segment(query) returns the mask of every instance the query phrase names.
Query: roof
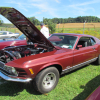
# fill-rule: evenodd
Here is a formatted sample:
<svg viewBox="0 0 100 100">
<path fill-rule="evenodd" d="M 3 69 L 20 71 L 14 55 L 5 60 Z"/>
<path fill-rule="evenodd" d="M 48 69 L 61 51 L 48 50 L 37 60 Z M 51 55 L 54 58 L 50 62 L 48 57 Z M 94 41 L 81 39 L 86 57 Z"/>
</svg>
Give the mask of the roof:
<svg viewBox="0 0 100 100">
<path fill-rule="evenodd" d="M 64 35 L 68 35 L 80 37 L 83 36 L 93 37 L 93 36 L 85 34 L 81 34 L 71 33 L 55 33 L 53 34 Z"/>
</svg>

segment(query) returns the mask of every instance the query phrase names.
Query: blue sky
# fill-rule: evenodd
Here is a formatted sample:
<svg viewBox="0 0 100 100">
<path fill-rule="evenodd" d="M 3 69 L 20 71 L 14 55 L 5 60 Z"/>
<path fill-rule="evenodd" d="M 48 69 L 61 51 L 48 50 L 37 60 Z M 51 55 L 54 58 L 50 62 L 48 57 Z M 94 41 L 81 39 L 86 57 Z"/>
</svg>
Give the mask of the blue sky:
<svg viewBox="0 0 100 100">
<path fill-rule="evenodd" d="M 44 16 L 44 18 L 65 18 L 72 17 L 74 18 L 80 16 L 96 16 L 100 18 L 100 0 L 3 0 L 0 2 L 0 6 L 3 7 L 3 6 L 8 7 L 13 7 L 20 11 L 23 14 L 27 17 L 33 17 L 33 16 L 37 18 L 38 20 L 42 21 Z M 9 23 L 9 21 L 5 19 L 5 18 L 0 15 L 0 17 L 4 22 L 5 23 Z"/>
</svg>

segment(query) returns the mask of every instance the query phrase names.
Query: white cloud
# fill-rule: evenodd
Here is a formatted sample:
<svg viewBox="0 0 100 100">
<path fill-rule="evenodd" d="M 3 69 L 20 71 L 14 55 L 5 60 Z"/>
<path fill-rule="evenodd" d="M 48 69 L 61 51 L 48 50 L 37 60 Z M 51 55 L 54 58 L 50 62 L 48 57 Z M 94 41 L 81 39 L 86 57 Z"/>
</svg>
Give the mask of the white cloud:
<svg viewBox="0 0 100 100">
<path fill-rule="evenodd" d="M 98 15 L 96 16 L 100 18 L 100 15 Z"/>
<path fill-rule="evenodd" d="M 58 15 L 56 13 L 57 10 L 54 6 L 53 8 L 50 2 L 54 2 L 55 1 L 43 0 L 27 0 L 25 3 L 24 0 L 19 0 L 16 2 L 15 0 L 11 0 L 8 2 L 7 0 L 7 3 L 17 5 L 18 8 L 21 9 L 26 10 L 24 11 L 29 11 L 28 8 L 34 9 L 32 8 L 38 8 L 36 9 L 38 10 L 34 11 L 34 15 L 38 15 L 44 13 L 44 12 L 48 14 L 49 15 L 50 15 L 54 17 L 58 17 Z M 60 3 L 59 0 L 54 0 L 58 3 Z M 48 1 L 48 2 L 47 3 L 47 1 Z M 45 17 L 45 16 L 44 15 L 44 17 Z"/>
<path fill-rule="evenodd" d="M 30 2 L 41 2 L 43 0 L 27 0 Z"/>
<path fill-rule="evenodd" d="M 69 7 L 73 7 L 84 6 L 96 3 L 99 3 L 100 1 L 100 0 L 91 0 L 93 1 L 89 1 L 87 2 L 81 3 L 70 5 L 69 6 Z"/>
<path fill-rule="evenodd" d="M 58 3 L 60 3 L 60 1 L 58 0 L 54 0 Z"/>
<path fill-rule="evenodd" d="M 14 1 L 16 0 L 9 0 L 11 1 L 5 3 L 8 3 L 17 5 L 20 9 L 22 9 L 26 11 L 28 11 L 26 8 L 25 4 L 26 6 L 26 4 L 19 2 Z"/>
<path fill-rule="evenodd" d="M 48 13 L 54 17 L 58 17 L 59 16 L 55 13 L 57 9 L 56 9 L 52 7 L 51 9 L 50 5 L 47 4 L 49 3 L 44 2 L 46 3 L 44 3 L 38 4 L 40 3 L 36 4 L 37 3 L 33 4 L 35 3 L 31 4 L 31 5 L 38 8 L 42 14 L 44 12 L 47 13 Z"/>
<path fill-rule="evenodd" d="M 83 2 L 83 3 L 76 3 L 76 4 L 72 4 L 72 5 L 67 6 L 67 9 L 70 9 L 70 12 L 72 12 L 74 15 L 80 15 L 81 16 L 82 15 L 83 16 L 83 15 L 88 15 L 89 13 L 86 12 L 92 11 L 91 12 L 95 12 L 95 8 L 93 6 L 91 6 L 91 4 L 99 3 L 100 2 L 100 0 L 92 0 L 92 1 Z M 68 10 L 67 11 L 68 11 Z"/>
</svg>

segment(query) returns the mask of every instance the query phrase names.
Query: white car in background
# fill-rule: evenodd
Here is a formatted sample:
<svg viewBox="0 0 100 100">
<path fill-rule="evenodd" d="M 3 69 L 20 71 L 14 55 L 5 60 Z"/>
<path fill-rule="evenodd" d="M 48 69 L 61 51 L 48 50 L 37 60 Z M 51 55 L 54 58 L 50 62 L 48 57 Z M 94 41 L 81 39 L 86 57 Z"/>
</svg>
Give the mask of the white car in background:
<svg viewBox="0 0 100 100">
<path fill-rule="evenodd" d="M 0 39 L 11 38 L 18 38 L 19 37 L 19 33 L 14 33 L 7 31 L 0 31 Z"/>
</svg>

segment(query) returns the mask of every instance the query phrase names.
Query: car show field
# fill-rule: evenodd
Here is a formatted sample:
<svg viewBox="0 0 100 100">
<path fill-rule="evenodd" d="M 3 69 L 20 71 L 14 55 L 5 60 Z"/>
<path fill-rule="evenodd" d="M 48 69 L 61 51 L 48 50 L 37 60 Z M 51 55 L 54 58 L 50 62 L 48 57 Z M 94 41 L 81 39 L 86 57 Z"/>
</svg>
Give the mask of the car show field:
<svg viewBox="0 0 100 100">
<path fill-rule="evenodd" d="M 94 37 L 93 36 L 95 36 L 94 32 L 98 33 L 96 37 L 100 37 L 99 36 L 99 31 L 97 32 L 97 28 L 99 30 L 99 28 L 92 27 L 86 29 L 88 30 L 83 32 L 90 32 L 89 35 L 81 33 L 77 34 L 69 34 L 75 32 L 73 33 L 81 32 L 83 31 L 82 27 L 78 28 L 80 30 L 76 30 L 76 28 L 67 28 L 70 29 L 69 33 L 62 33 L 66 31 L 66 28 L 62 28 L 57 26 L 57 31 L 64 31 L 61 33 L 56 33 L 50 36 L 49 41 L 29 22 L 28 22 L 26 18 L 14 9 L 10 9 L 4 8 L 6 12 L 6 14 L 13 16 L 14 15 L 14 19 L 9 17 L 8 17 L 12 22 L 14 21 L 15 25 L 19 27 L 19 28 L 33 43 L 32 45 L 18 46 L 9 47 L 2 50 L 0 50 L 0 75 L 3 79 L 0 78 L 0 99 L 8 99 L 6 100 L 12 99 L 16 100 L 20 98 L 20 99 L 29 100 L 36 100 L 34 99 L 41 100 L 58 100 L 62 99 L 65 100 L 84 100 L 93 90 L 99 86 L 100 76 L 99 74 L 100 66 L 97 65 L 100 64 L 100 54 L 99 45 L 100 40 Z M 15 20 L 14 20 L 15 16 L 18 17 L 15 24 Z M 89 63 L 96 61 L 96 63 L 91 64 Z M 33 82 L 35 82 L 35 86 L 34 87 Z M 92 34 L 94 35 L 90 36 L 88 36 Z M 8 82 L 10 81 L 15 81 L 13 82 Z M 27 83 L 23 83 L 24 82 L 29 82 Z M 23 23 L 19 22 L 24 22 L 24 25 Z M 60 74 L 60 78 L 59 80 L 59 76 Z M 22 82 L 22 83 L 18 83 L 18 82 Z M 38 90 L 39 92 L 35 91 Z M 49 93 L 46 92 L 51 92 Z"/>
<path fill-rule="evenodd" d="M 41 94 L 43 95 L 37 94 L 39 93 L 35 91 L 34 88 L 27 84 L 19 83 L 8 82 L 1 79 L 0 80 L 0 99 L 8 99 L 16 100 L 20 98 L 21 99 L 29 100 L 34 99 L 40 100 L 45 99 L 43 100 L 48 99 L 48 100 L 59 99 L 57 100 L 64 98 L 62 99 L 73 100 L 83 100 L 87 98 L 100 84 L 99 85 L 100 77 L 99 73 L 100 67 L 94 64 L 90 65 L 84 66 L 86 67 L 79 69 L 81 70 L 77 70 L 72 73 L 66 74 L 62 76 L 61 77 L 59 81 L 58 86 L 54 90 L 47 94 Z M 74 28 L 64 28 L 64 31 L 70 32 L 74 32 L 75 31 L 80 32 L 81 29 L 81 33 L 83 32 L 83 28 L 78 28 L 72 27 Z M 87 28 L 84 30 L 86 30 L 91 33 L 94 34 L 93 32 L 97 32 L 96 33 L 95 35 L 99 36 L 100 30 L 99 28 Z M 18 30 L 15 28 L 10 29 L 9 27 L 9 30 Z M 62 28 L 59 28 L 59 30 L 62 30 Z M 22 88 L 19 88 L 20 87 Z"/>
</svg>

